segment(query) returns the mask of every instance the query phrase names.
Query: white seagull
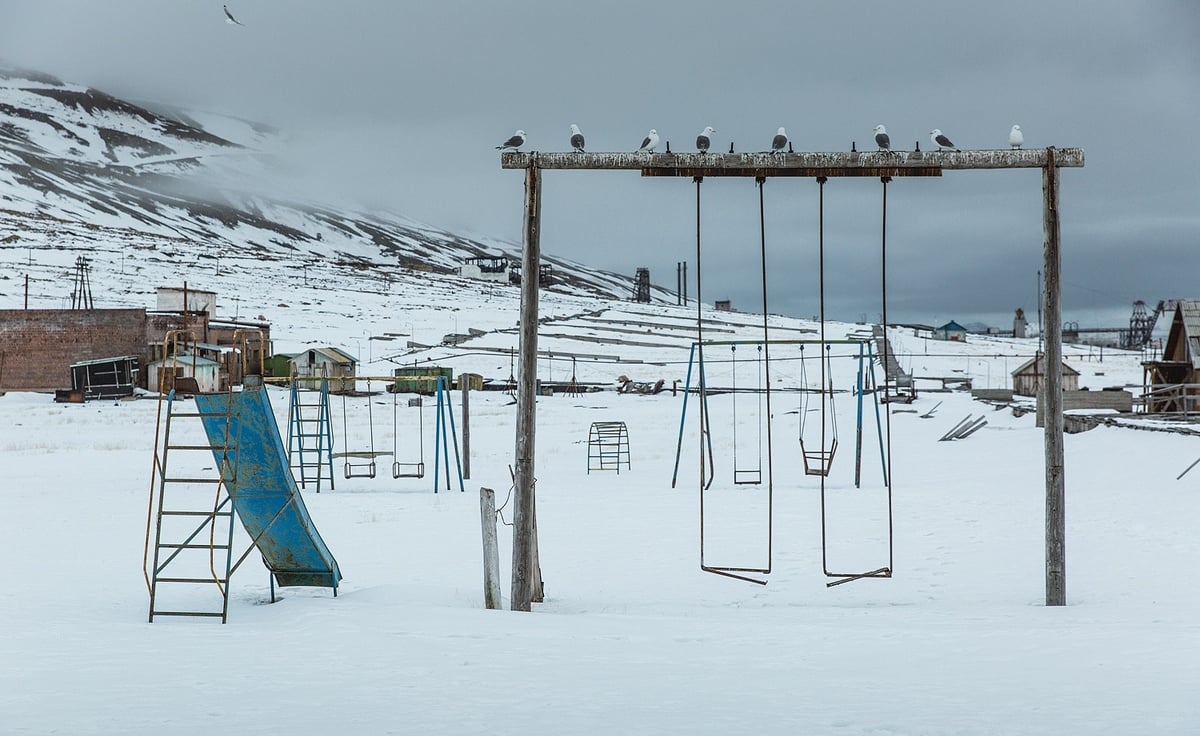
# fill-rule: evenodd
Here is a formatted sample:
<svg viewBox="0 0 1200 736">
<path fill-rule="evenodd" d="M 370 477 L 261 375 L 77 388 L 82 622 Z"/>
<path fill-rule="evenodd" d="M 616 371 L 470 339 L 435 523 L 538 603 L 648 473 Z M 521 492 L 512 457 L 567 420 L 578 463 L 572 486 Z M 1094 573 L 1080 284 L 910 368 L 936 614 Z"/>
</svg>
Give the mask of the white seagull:
<svg viewBox="0 0 1200 736">
<path fill-rule="evenodd" d="M 658 145 L 660 139 L 656 129 L 651 129 L 642 142 L 640 147 L 636 152 L 643 153 L 648 153 L 653 152 L 654 148 Z"/>
<path fill-rule="evenodd" d="M 571 134 L 570 139 L 570 143 L 575 152 L 585 152 L 585 139 L 577 124 L 571 124 L 570 127 Z"/>
<path fill-rule="evenodd" d="M 516 150 L 525 143 L 526 137 L 525 131 L 517 129 L 514 134 L 501 145 L 496 147 L 497 150 Z"/>
<path fill-rule="evenodd" d="M 696 146 L 699 152 L 703 153 L 707 153 L 711 143 L 711 136 L 716 130 L 710 126 L 706 126 L 703 130 L 697 137 L 696 142 Z"/>
<path fill-rule="evenodd" d="M 225 17 L 225 21 L 227 24 L 243 26 L 245 25 L 239 21 L 232 15 L 227 6 L 228 5 L 223 5 L 223 9 Z"/>
<path fill-rule="evenodd" d="M 878 124 L 873 130 L 875 134 L 875 141 L 880 151 L 890 151 L 890 138 L 883 124 Z"/>
<path fill-rule="evenodd" d="M 1010 131 L 1009 138 L 1009 142 L 1011 149 L 1021 149 L 1024 142 L 1023 136 L 1020 125 L 1013 125 Z"/>
<path fill-rule="evenodd" d="M 788 138 L 784 127 L 779 127 L 776 134 L 773 138 L 771 146 L 771 153 L 777 153 L 783 151 L 786 147 L 788 143 Z"/>
<path fill-rule="evenodd" d="M 950 150 L 959 151 L 959 149 L 952 143 L 948 137 L 943 134 L 941 130 L 936 128 L 929 132 L 933 144 L 939 147 L 939 150 Z"/>
</svg>

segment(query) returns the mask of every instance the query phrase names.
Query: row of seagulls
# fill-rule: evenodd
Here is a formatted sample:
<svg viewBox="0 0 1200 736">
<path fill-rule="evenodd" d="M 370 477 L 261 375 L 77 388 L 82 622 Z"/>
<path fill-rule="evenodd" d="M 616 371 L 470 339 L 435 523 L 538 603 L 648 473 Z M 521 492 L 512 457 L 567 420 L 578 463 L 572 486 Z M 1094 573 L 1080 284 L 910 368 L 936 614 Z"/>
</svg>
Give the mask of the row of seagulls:
<svg viewBox="0 0 1200 736">
<path fill-rule="evenodd" d="M 948 137 L 939 129 L 930 130 L 930 139 L 939 151 L 960 151 Z M 706 126 L 696 138 L 696 149 L 702 153 L 708 153 L 712 142 L 712 135 L 717 131 L 711 126 Z M 770 150 L 772 154 L 784 151 L 789 146 L 789 139 L 785 127 L 780 126 L 773 138 Z M 522 130 L 518 130 L 496 149 L 502 151 L 519 149 L 526 142 L 526 133 Z M 880 124 L 873 128 L 878 151 L 891 152 L 890 138 L 884 125 Z M 651 129 L 635 152 L 640 153 L 652 153 L 661 140 L 656 129 Z M 570 124 L 570 144 L 575 152 L 585 152 L 585 138 L 577 124 Z M 1022 131 L 1019 125 L 1013 125 L 1010 131 L 1009 140 L 1010 147 L 1014 150 L 1020 149 L 1024 142 Z"/>
<path fill-rule="evenodd" d="M 930 139 L 939 151 L 960 151 L 940 129 L 936 128 L 930 131 Z M 876 145 L 880 151 L 891 151 L 890 140 L 884 125 L 880 124 L 873 129 Z M 1024 140 L 1020 125 L 1012 125 L 1009 136 L 1009 144 L 1011 149 L 1016 150 L 1021 149 Z"/>
</svg>

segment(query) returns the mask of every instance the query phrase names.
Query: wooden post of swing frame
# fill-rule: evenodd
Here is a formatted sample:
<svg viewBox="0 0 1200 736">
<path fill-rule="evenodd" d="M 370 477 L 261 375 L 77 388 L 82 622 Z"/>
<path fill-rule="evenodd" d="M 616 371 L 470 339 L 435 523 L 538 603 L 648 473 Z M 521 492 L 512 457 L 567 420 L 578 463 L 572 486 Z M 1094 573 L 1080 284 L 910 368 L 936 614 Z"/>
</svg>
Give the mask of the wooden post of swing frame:
<svg viewBox="0 0 1200 736">
<path fill-rule="evenodd" d="M 526 172 L 521 284 L 518 373 L 517 380 L 517 413 L 515 451 L 512 570 L 510 609 L 516 611 L 530 611 L 532 600 L 541 598 L 540 572 L 537 564 L 534 475 L 536 413 L 537 340 L 540 263 L 541 175 L 535 155 L 530 157 Z"/>
<path fill-rule="evenodd" d="M 1042 384 L 1046 497 L 1045 544 L 1046 606 L 1066 606 L 1065 561 L 1065 503 L 1062 383 L 1062 348 L 1060 274 L 1058 178 L 1059 174 L 1055 161 L 1055 149 L 1049 147 L 1043 174 L 1044 219 L 1044 272 L 1045 350 L 1044 354 L 1045 368 Z"/>
</svg>

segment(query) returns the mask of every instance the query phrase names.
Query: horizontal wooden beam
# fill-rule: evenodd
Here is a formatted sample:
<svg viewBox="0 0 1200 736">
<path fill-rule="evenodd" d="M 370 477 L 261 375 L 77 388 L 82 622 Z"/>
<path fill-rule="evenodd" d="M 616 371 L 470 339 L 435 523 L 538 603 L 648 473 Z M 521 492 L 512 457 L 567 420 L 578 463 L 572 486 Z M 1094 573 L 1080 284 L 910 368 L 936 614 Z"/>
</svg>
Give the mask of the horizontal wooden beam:
<svg viewBox="0 0 1200 736">
<path fill-rule="evenodd" d="M 545 170 L 640 170 L 643 176 L 712 176 L 761 177 L 776 176 L 820 177 L 939 176 L 943 170 L 1045 168 L 1049 149 L 994 149 L 956 152 L 929 151 L 861 152 L 733 153 L 634 153 L 506 152 L 501 155 L 501 167 L 505 169 L 524 169 L 535 161 L 538 168 Z M 1053 149 L 1056 167 L 1083 167 L 1085 153 L 1079 148 Z"/>
</svg>

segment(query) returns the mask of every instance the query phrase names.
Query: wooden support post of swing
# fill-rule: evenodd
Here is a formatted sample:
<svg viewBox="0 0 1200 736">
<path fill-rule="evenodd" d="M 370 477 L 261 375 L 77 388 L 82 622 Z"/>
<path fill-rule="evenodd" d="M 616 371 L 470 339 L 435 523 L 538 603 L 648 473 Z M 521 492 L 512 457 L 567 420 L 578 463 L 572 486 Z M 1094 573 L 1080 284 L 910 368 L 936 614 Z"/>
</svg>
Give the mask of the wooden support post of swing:
<svg viewBox="0 0 1200 736">
<path fill-rule="evenodd" d="M 541 597 L 541 579 L 537 561 L 534 476 L 536 412 L 537 351 L 540 246 L 541 192 L 541 175 L 536 159 L 526 160 L 525 202 L 520 315 L 514 486 L 512 573 L 510 609 L 516 611 L 530 611 L 532 601 Z"/>
<path fill-rule="evenodd" d="M 1044 214 L 1044 277 L 1043 294 L 1045 318 L 1045 375 L 1043 381 L 1045 481 L 1046 489 L 1045 548 L 1046 606 L 1066 606 L 1065 554 L 1064 422 L 1062 396 L 1062 347 L 1060 274 L 1058 178 L 1059 152 L 1049 148 L 1043 174 Z"/>
</svg>

